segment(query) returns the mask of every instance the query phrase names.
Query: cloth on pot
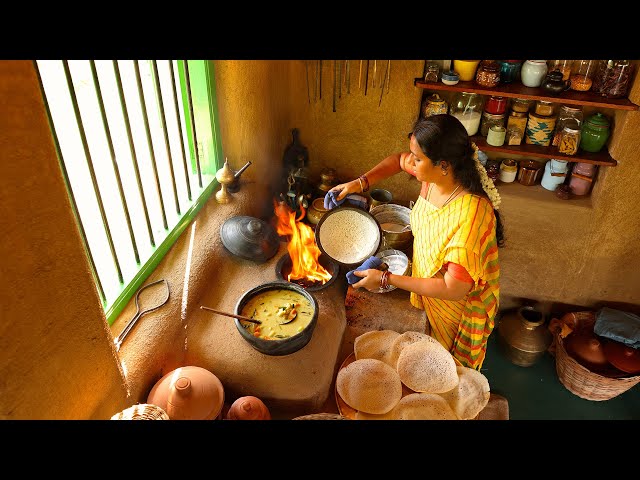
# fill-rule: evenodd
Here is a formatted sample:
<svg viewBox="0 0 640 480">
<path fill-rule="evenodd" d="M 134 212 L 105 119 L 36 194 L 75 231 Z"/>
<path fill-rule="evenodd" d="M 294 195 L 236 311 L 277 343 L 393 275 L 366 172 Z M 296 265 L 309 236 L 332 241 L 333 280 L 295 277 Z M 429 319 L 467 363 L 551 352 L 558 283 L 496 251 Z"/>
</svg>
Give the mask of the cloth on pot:
<svg viewBox="0 0 640 480">
<path fill-rule="evenodd" d="M 603 337 L 608 338 L 634 348 L 640 348 L 640 316 L 631 313 L 618 310 L 607 307 L 603 307 L 597 312 L 594 327 L 594 333 Z"/>
<path fill-rule="evenodd" d="M 375 256 L 371 256 L 355 269 L 347 272 L 346 277 L 349 284 L 351 285 L 361 280 L 362 279 L 354 274 L 355 271 L 362 271 L 373 268 L 378 268 L 383 262 L 381 258 Z"/>
<path fill-rule="evenodd" d="M 351 194 L 347 195 L 344 199 L 340 200 L 336 200 L 340 193 L 339 191 L 328 191 L 324 198 L 324 206 L 327 210 L 331 210 L 336 207 L 342 205 L 346 201 L 352 206 L 366 210 L 367 210 L 368 203 L 366 197 L 359 195 L 355 194 Z"/>
</svg>

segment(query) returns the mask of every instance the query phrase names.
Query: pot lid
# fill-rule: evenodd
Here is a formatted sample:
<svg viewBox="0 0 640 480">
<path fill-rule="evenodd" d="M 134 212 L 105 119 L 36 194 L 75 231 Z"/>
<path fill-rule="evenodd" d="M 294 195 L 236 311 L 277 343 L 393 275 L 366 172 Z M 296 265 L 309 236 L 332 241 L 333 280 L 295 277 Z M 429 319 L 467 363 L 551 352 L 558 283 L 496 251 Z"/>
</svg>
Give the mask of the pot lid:
<svg viewBox="0 0 640 480">
<path fill-rule="evenodd" d="M 604 353 L 608 361 L 614 366 L 623 372 L 635 375 L 640 374 L 640 350 L 613 340 L 609 340 L 603 345 Z"/>
<path fill-rule="evenodd" d="M 275 255 L 279 248 L 279 237 L 273 227 L 268 223 L 255 217 L 247 216 L 235 216 L 225 221 L 221 227 L 220 233 L 223 244 L 230 252 L 242 258 L 259 262 L 263 262 L 269 259 Z"/>
<path fill-rule="evenodd" d="M 368 212 L 360 208 L 340 206 L 331 210 L 324 214 L 318 223 L 315 230 L 316 243 L 321 251 L 340 264 L 348 266 L 359 265 L 378 251 L 382 240 L 382 230 L 377 220 Z"/>
<path fill-rule="evenodd" d="M 602 113 L 598 112 L 588 118 L 585 123 L 587 123 L 592 126 L 599 128 L 608 128 L 609 126 L 609 122 L 606 117 Z"/>
</svg>

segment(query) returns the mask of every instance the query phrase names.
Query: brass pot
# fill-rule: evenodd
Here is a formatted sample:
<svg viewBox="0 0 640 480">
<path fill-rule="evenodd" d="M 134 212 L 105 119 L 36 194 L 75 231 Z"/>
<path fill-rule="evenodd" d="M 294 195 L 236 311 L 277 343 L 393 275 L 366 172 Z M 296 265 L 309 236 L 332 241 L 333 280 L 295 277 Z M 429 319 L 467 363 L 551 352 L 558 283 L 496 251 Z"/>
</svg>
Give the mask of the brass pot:
<svg viewBox="0 0 640 480">
<path fill-rule="evenodd" d="M 552 335 L 545 324 L 544 314 L 530 306 L 519 307 L 516 311 L 504 314 L 498 324 L 498 342 L 502 350 L 512 363 L 525 367 L 535 364 L 544 354 L 552 342 Z"/>
</svg>

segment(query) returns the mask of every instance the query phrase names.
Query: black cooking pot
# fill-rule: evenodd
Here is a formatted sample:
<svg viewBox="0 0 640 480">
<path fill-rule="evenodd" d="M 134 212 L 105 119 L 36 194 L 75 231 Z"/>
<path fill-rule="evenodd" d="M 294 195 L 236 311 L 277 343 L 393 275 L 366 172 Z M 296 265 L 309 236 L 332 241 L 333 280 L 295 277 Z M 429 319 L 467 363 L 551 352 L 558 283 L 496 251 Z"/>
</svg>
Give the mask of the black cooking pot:
<svg viewBox="0 0 640 480">
<path fill-rule="evenodd" d="M 234 313 L 240 315 L 244 306 L 253 298 L 257 295 L 266 291 L 283 289 L 295 291 L 301 294 L 310 301 L 313 308 L 313 315 L 311 321 L 302 331 L 295 335 L 285 339 L 267 340 L 260 338 L 254 336 L 245 329 L 239 319 L 234 318 L 235 325 L 241 335 L 253 348 L 262 353 L 267 355 L 276 356 L 288 355 L 297 351 L 304 347 L 310 340 L 317 323 L 319 307 L 316 298 L 299 285 L 288 282 L 275 281 L 260 285 L 249 290 L 242 295 L 235 307 Z"/>
</svg>

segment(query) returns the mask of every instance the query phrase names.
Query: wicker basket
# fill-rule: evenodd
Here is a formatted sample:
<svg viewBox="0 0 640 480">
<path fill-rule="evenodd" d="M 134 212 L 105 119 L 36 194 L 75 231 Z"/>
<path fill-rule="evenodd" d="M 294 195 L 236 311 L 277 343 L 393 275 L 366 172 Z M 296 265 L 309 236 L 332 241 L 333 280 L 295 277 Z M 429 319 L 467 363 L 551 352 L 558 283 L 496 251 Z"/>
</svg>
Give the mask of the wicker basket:
<svg viewBox="0 0 640 480">
<path fill-rule="evenodd" d="M 554 334 L 556 366 L 556 370 L 560 381 L 567 389 L 576 395 L 587 400 L 598 401 L 608 400 L 625 392 L 640 382 L 640 375 L 627 377 L 613 378 L 603 376 L 593 372 L 581 365 L 566 352 L 560 332 L 555 330 Z M 580 329 L 593 327 L 594 315 L 589 315 L 585 312 L 579 312 L 574 315 Z"/>
<path fill-rule="evenodd" d="M 300 416 L 294 418 L 291 420 L 351 420 L 344 416 L 338 414 L 328 413 L 315 413 L 317 414 L 312 414 Z"/>
<path fill-rule="evenodd" d="M 168 415 L 161 407 L 151 404 L 137 404 L 122 411 L 112 416 L 110 420 L 170 420 Z"/>
</svg>

